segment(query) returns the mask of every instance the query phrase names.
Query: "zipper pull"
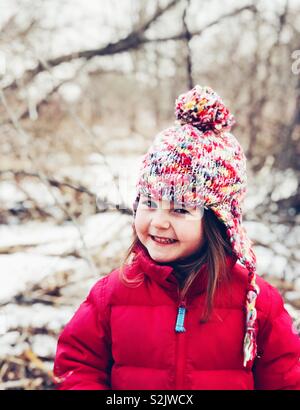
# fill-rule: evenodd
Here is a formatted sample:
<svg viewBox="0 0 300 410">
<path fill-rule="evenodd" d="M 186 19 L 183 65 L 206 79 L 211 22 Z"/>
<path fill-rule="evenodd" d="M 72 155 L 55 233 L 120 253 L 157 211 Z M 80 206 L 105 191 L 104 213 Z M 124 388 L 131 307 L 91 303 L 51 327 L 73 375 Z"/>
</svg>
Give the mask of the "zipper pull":
<svg viewBox="0 0 300 410">
<path fill-rule="evenodd" d="M 186 330 L 184 327 L 184 322 L 186 310 L 186 306 L 184 302 L 180 302 L 182 303 L 178 306 L 177 318 L 176 320 L 175 331 L 178 332 L 185 332 Z"/>
</svg>

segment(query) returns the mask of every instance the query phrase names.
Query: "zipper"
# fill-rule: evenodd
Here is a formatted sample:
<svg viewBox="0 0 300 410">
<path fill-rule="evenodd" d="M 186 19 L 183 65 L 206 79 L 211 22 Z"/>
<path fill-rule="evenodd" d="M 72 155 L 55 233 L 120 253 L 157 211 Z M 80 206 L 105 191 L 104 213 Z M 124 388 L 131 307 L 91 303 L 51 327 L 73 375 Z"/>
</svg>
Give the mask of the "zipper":
<svg viewBox="0 0 300 410">
<path fill-rule="evenodd" d="M 178 288 L 178 298 L 179 300 L 177 308 L 177 314 L 175 327 L 176 337 L 176 361 L 175 384 L 175 389 L 180 390 L 184 388 L 183 384 L 184 378 L 185 351 L 186 339 L 186 330 L 184 326 L 186 317 L 186 301 L 180 297 L 180 291 Z"/>
<path fill-rule="evenodd" d="M 186 311 L 186 305 L 184 301 L 181 301 L 178 307 L 177 313 L 177 317 L 176 321 L 175 330 L 177 332 L 185 332 L 186 330 L 184 327 L 184 323 Z"/>
</svg>

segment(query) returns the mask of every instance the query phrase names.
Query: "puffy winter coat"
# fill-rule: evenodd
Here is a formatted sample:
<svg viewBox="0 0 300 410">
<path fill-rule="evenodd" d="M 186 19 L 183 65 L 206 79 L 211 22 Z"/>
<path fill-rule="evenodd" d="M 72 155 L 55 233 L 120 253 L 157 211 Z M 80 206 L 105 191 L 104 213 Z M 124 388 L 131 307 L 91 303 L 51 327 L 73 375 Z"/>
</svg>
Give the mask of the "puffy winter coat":
<svg viewBox="0 0 300 410">
<path fill-rule="evenodd" d="M 129 390 L 190 389 L 194 390 L 211 389 L 219 390 L 268 389 L 287 389 L 300 390 L 300 367 L 299 363 L 300 347 L 299 337 L 293 329 L 291 319 L 283 305 L 283 301 L 278 291 L 261 278 L 256 278 L 261 291 L 257 300 L 257 330 L 258 356 L 247 368 L 243 367 L 244 308 L 247 284 L 247 272 L 232 256 L 227 258 L 227 266 L 231 273 L 230 283 L 221 283 L 216 293 L 212 317 L 206 324 L 200 322 L 205 300 L 205 289 L 207 282 L 207 270 L 203 267 L 185 301 L 187 310 L 184 321 L 185 332 L 175 332 L 175 325 L 180 301 L 178 283 L 170 266 L 156 264 L 145 251 L 141 251 L 126 273 L 133 277 L 144 272 L 144 280 L 139 287 L 127 287 L 119 280 L 119 270 L 114 271 L 96 283 L 87 298 L 61 333 L 58 343 L 53 373 L 60 379 L 59 389 L 100 389 Z"/>
</svg>

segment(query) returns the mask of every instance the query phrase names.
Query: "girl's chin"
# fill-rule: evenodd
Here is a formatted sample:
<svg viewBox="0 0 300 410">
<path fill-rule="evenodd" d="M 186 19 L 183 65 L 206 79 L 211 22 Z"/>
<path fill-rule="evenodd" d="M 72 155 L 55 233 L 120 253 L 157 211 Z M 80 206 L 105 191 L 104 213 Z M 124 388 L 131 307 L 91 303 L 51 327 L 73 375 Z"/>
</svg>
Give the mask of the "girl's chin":
<svg viewBox="0 0 300 410">
<path fill-rule="evenodd" d="M 156 261 L 156 262 L 165 263 L 171 262 L 178 258 L 175 256 L 170 255 L 170 252 L 163 251 L 154 249 L 151 249 L 149 246 L 148 248 L 148 252 L 152 259 Z"/>
<path fill-rule="evenodd" d="M 167 264 L 172 262 L 174 260 L 172 259 L 160 257 L 158 257 L 154 255 L 152 255 L 154 256 L 150 255 L 153 260 L 158 263 L 163 264 Z"/>
</svg>

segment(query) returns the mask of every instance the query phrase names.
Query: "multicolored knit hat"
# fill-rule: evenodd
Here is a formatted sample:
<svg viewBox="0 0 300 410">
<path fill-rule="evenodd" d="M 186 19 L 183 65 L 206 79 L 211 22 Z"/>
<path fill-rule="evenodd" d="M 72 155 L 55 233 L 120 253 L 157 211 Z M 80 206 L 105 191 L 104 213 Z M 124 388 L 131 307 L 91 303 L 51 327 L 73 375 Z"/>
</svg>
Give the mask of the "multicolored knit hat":
<svg viewBox="0 0 300 410">
<path fill-rule="evenodd" d="M 238 259 L 247 269 L 249 273 L 249 277 L 246 301 L 246 326 L 244 342 L 244 366 L 256 356 L 256 313 L 255 304 L 259 289 L 255 282 L 256 272 L 256 259 L 242 222 L 242 213 L 241 206 L 245 196 L 247 179 L 246 172 L 246 158 L 240 145 L 236 139 L 230 132 L 231 127 L 235 122 L 234 118 L 227 109 L 219 96 L 209 87 L 203 87 L 196 85 L 193 89 L 178 97 L 175 107 L 176 121 L 175 126 L 165 129 L 157 135 L 152 145 L 143 158 L 137 185 L 137 195 L 133 208 L 135 214 L 140 195 L 150 196 L 158 200 L 174 201 L 187 207 L 202 207 L 212 210 L 219 220 L 225 225 L 227 234 L 234 253 Z"/>
</svg>

